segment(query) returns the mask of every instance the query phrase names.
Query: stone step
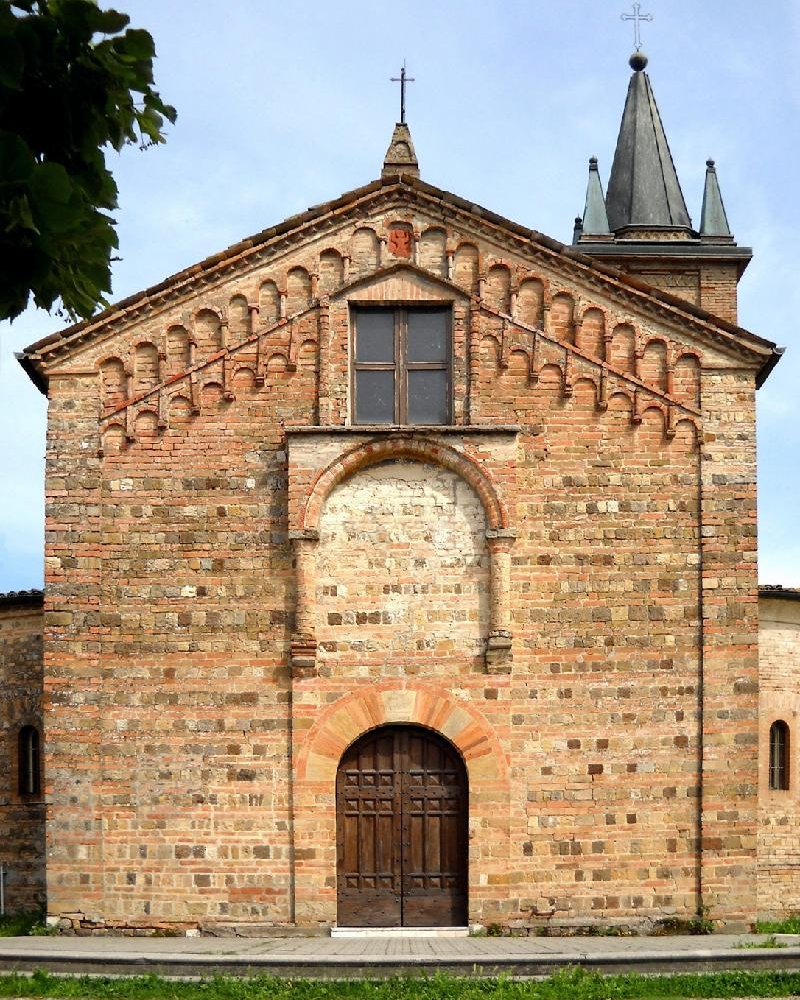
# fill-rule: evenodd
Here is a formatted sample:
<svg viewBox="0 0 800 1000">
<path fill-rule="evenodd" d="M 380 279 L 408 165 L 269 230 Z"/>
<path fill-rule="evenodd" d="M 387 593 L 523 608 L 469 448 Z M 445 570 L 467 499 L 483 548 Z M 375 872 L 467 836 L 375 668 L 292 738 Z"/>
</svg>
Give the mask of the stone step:
<svg viewBox="0 0 800 1000">
<path fill-rule="evenodd" d="M 252 938 L 290 938 L 329 937 L 329 927 L 301 927 L 271 924 L 260 922 L 211 922 L 203 924 L 200 928 L 200 935 L 212 937 Z"/>
<path fill-rule="evenodd" d="M 464 926 L 454 926 L 450 927 L 332 927 L 329 936 L 336 938 L 375 938 L 379 939 L 392 938 L 444 938 L 467 937 L 469 933 L 469 928 Z"/>
</svg>

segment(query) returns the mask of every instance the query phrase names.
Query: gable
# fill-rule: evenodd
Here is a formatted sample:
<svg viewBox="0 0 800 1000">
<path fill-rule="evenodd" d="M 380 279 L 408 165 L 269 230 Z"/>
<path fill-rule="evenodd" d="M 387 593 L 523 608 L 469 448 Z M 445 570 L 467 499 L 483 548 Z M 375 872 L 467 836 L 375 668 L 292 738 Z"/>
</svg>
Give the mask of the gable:
<svg viewBox="0 0 800 1000">
<path fill-rule="evenodd" d="M 238 386 L 263 387 L 271 371 L 315 370 L 319 376 L 319 396 L 307 418 L 313 422 L 347 423 L 351 416 L 346 374 L 350 344 L 348 307 L 359 302 L 451 303 L 463 338 L 454 349 L 455 422 L 475 420 L 465 409 L 470 371 L 479 356 L 486 375 L 522 370 L 529 391 L 534 392 L 543 372 L 568 398 L 581 380 L 592 385 L 596 404 L 602 411 L 615 393 L 627 398 L 634 419 L 651 405 L 661 410 L 668 431 L 678 419 L 698 417 L 701 370 L 742 369 L 763 376 L 776 359 L 774 345 L 556 244 L 416 180 L 394 178 L 378 182 L 257 236 L 88 321 L 29 347 L 22 363 L 43 386 L 52 375 L 96 377 L 104 427 L 131 439 L 138 421 L 157 432 L 200 413 L 204 397 L 234 402 Z"/>
</svg>

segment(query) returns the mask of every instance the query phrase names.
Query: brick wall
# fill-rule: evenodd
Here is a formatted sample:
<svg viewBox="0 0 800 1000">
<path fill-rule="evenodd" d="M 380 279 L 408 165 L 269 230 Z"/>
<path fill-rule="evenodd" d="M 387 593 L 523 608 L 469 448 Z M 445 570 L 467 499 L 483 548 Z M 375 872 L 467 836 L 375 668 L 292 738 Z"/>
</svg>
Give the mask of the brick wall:
<svg viewBox="0 0 800 1000">
<path fill-rule="evenodd" d="M 85 923 L 158 926 L 237 921 L 328 925 L 336 920 L 335 766 L 347 744 L 374 725 L 403 722 L 431 726 L 452 740 L 467 764 L 470 787 L 470 921 L 645 923 L 707 907 L 715 919 L 739 922 L 755 906 L 756 714 L 753 376 L 693 320 L 603 277 L 469 219 L 445 222 L 433 210 L 381 203 L 357 219 L 286 243 L 175 301 L 158 302 L 81 342 L 51 364 L 47 484 L 48 500 L 45 682 L 49 911 Z M 453 303 L 453 428 L 368 430 L 350 427 L 350 303 Z M 412 268 L 392 259 L 386 234 L 401 224 L 412 232 Z"/>
<path fill-rule="evenodd" d="M 758 911 L 762 919 L 772 919 L 800 910 L 800 808 L 798 797 L 798 778 L 800 763 L 798 724 L 800 717 L 800 683 L 798 679 L 798 652 L 800 648 L 800 602 L 789 594 L 762 597 L 759 607 L 760 720 L 759 729 L 760 761 L 759 771 L 758 888 Z M 789 787 L 785 790 L 771 789 L 769 783 L 769 760 L 770 728 L 776 720 L 783 720 L 789 727 Z"/>
<path fill-rule="evenodd" d="M 21 794 L 19 784 L 19 734 L 23 726 L 34 726 L 42 738 L 41 690 L 42 686 L 42 596 L 34 592 L 0 596 L 0 861 L 4 874 L 4 895 L 7 912 L 33 911 L 43 907 L 45 895 L 44 811 L 42 794 Z"/>
</svg>

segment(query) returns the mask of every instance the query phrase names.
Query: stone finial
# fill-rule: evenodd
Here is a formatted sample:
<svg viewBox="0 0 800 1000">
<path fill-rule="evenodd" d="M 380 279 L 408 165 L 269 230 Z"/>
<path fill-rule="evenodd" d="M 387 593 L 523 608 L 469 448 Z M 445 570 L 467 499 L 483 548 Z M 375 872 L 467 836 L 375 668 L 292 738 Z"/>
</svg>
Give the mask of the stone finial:
<svg viewBox="0 0 800 1000">
<path fill-rule="evenodd" d="M 381 176 L 386 177 L 400 175 L 420 176 L 419 166 L 409 128 L 405 121 L 396 124 L 383 164 Z"/>
</svg>

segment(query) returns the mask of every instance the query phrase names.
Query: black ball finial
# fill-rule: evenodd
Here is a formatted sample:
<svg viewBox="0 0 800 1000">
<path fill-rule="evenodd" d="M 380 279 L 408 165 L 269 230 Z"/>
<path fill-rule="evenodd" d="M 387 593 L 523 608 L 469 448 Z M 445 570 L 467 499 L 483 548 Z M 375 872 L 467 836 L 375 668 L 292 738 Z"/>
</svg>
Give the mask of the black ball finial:
<svg viewBox="0 0 800 1000">
<path fill-rule="evenodd" d="M 648 59 L 645 53 L 640 50 L 636 50 L 631 56 L 629 60 L 629 65 L 634 71 L 639 72 L 644 70 L 648 63 Z"/>
</svg>

